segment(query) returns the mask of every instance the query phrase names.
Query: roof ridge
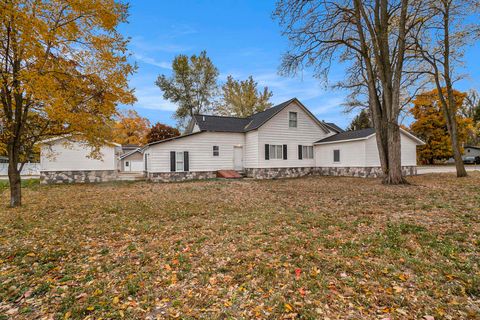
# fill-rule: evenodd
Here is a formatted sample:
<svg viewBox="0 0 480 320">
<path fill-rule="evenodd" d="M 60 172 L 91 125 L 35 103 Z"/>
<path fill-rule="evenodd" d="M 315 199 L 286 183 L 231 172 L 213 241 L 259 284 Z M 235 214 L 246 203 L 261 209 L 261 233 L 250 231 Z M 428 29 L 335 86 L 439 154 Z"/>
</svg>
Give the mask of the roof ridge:
<svg viewBox="0 0 480 320">
<path fill-rule="evenodd" d="M 202 116 L 213 117 L 226 118 L 243 119 L 241 120 L 248 119 L 252 116 L 246 117 L 229 116 L 217 115 L 213 115 L 201 114 L 197 114 L 194 116 Z"/>
</svg>

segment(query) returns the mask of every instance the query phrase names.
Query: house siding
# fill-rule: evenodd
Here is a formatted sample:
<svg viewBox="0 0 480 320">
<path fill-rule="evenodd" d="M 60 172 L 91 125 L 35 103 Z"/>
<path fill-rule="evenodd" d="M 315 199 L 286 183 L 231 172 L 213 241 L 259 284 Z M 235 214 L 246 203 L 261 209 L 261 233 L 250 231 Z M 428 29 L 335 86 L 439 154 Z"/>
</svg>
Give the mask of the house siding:
<svg viewBox="0 0 480 320">
<path fill-rule="evenodd" d="M 316 167 L 365 167 L 365 140 L 360 140 L 358 141 L 351 141 L 317 145 L 315 146 L 314 150 L 316 161 Z M 334 155 L 333 157 L 334 150 L 340 150 L 340 162 L 334 162 Z"/>
<path fill-rule="evenodd" d="M 333 134 L 333 132 L 327 133 L 318 125 L 314 119 L 304 111 L 305 110 L 294 102 L 281 111 L 257 130 L 258 132 L 258 152 L 257 150 L 258 163 L 247 167 L 254 168 L 287 168 L 310 167 L 315 166 L 315 155 L 313 159 L 298 159 L 298 145 L 312 146 L 314 142 Z M 287 160 L 279 159 L 265 160 L 264 153 L 264 144 L 270 144 L 287 145 Z M 297 112 L 297 128 L 289 128 L 289 112 Z"/>
<path fill-rule="evenodd" d="M 174 151 L 178 152 L 189 151 L 189 171 L 204 171 L 233 170 L 234 166 L 234 158 L 233 153 L 234 146 L 245 146 L 245 135 L 241 133 L 201 132 L 197 134 L 153 145 L 148 148 L 146 152 L 147 156 L 147 164 L 148 172 L 170 172 L 170 152 Z M 219 156 L 213 156 L 213 146 L 219 146 Z"/>
<path fill-rule="evenodd" d="M 100 148 L 101 159 L 95 159 L 88 157 L 92 149 L 84 143 L 78 142 L 70 142 L 65 139 L 59 139 L 42 145 L 41 148 L 40 163 L 41 171 L 74 171 L 117 170 L 117 156 L 120 151 L 113 146 L 104 146 Z"/>
<path fill-rule="evenodd" d="M 245 160 L 244 164 L 245 168 L 256 168 L 258 167 L 258 163 L 259 155 L 261 154 L 260 151 L 258 141 L 258 130 L 254 130 L 254 131 L 247 132 L 245 135 L 245 154 L 244 158 Z"/>
<path fill-rule="evenodd" d="M 401 147 L 401 166 L 416 166 L 417 162 L 416 155 L 416 149 L 417 143 L 409 137 L 403 133 L 401 133 L 401 141 L 400 139 Z M 381 166 L 378 153 L 376 135 L 366 140 L 366 161 L 365 166 L 372 167 L 376 167 Z"/>
</svg>

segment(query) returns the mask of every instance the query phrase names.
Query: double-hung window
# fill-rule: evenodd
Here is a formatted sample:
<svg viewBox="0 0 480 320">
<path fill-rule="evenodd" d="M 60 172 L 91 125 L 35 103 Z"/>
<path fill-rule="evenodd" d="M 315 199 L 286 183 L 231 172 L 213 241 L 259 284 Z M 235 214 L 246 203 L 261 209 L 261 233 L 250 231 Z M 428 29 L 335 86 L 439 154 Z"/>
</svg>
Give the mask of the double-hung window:
<svg viewBox="0 0 480 320">
<path fill-rule="evenodd" d="M 313 159 L 313 146 L 302 146 L 302 153 L 303 159 Z"/>
<path fill-rule="evenodd" d="M 175 161 L 176 159 L 176 171 L 184 171 L 184 152 L 176 152 Z"/>
<path fill-rule="evenodd" d="M 297 128 L 297 112 L 289 112 L 289 127 L 292 128 Z"/>
<path fill-rule="evenodd" d="M 219 146 L 213 146 L 213 156 L 219 156 Z"/>
<path fill-rule="evenodd" d="M 270 148 L 269 152 L 270 156 L 270 159 L 283 159 L 283 146 L 281 145 L 270 145 L 269 148 Z"/>
</svg>

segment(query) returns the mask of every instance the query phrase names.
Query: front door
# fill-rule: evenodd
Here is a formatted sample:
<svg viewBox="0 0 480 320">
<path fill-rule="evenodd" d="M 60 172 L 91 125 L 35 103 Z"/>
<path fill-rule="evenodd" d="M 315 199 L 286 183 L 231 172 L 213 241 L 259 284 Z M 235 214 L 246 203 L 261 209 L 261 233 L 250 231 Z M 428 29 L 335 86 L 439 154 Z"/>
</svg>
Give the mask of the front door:
<svg viewBox="0 0 480 320">
<path fill-rule="evenodd" d="M 243 148 L 241 147 L 234 147 L 234 169 L 239 171 L 243 170 Z"/>
</svg>

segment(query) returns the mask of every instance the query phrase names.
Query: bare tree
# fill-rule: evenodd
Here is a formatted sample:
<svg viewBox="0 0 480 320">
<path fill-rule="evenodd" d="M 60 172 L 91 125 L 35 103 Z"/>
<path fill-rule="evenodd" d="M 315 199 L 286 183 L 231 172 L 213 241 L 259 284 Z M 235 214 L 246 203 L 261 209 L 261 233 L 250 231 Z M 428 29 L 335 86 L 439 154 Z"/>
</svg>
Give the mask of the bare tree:
<svg viewBox="0 0 480 320">
<path fill-rule="evenodd" d="M 291 49 L 284 55 L 281 70 L 286 74 L 293 74 L 303 67 L 312 66 L 319 77 L 326 79 L 333 60 L 349 63 L 352 68 L 348 70 L 351 79 L 356 71 L 366 85 L 368 106 L 376 133 L 380 161 L 384 177 L 383 182 L 387 184 L 401 184 L 407 182 L 402 175 L 401 165 L 399 116 L 401 108 L 401 90 L 405 72 L 408 45 L 407 36 L 417 23 L 423 7 L 420 0 L 371 0 L 367 1 L 357 0 L 327 1 L 279 0 L 275 14 L 283 28 L 283 33 L 291 42 Z"/>
<path fill-rule="evenodd" d="M 458 67 L 461 63 L 464 55 L 464 48 L 473 42 L 479 36 L 478 32 L 479 28 L 478 19 L 472 19 L 473 23 L 469 24 L 465 22 L 468 16 L 478 15 L 478 1 L 468 0 L 430 0 L 428 4 L 428 11 L 414 32 L 414 49 L 421 59 L 429 65 L 427 72 L 431 77 L 435 85 L 445 118 L 450 138 L 457 171 L 457 177 L 463 177 L 468 176 L 463 163 L 459 142 L 455 110 L 454 83 L 462 77 L 457 72 Z"/>
</svg>

